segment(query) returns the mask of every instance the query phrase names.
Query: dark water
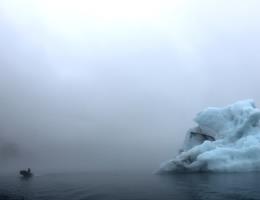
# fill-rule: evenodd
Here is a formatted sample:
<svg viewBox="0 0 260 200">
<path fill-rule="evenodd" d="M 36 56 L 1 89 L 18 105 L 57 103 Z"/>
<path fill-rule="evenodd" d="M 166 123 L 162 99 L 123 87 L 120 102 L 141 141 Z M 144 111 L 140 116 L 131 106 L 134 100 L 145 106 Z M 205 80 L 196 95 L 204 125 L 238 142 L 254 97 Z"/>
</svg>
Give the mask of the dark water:
<svg viewBox="0 0 260 200">
<path fill-rule="evenodd" d="M 260 199 L 260 173 L 249 173 L 217 174 L 182 174 L 167 176 L 154 175 L 149 172 L 142 173 L 140 172 L 106 172 L 96 173 L 85 173 L 49 174 L 36 176 L 29 180 L 25 180 L 21 179 L 16 176 L 0 176 L 0 200 L 18 199 L 33 200 L 120 200 L 152 200 L 156 199 L 161 200 L 224 200 L 247 200 Z"/>
</svg>

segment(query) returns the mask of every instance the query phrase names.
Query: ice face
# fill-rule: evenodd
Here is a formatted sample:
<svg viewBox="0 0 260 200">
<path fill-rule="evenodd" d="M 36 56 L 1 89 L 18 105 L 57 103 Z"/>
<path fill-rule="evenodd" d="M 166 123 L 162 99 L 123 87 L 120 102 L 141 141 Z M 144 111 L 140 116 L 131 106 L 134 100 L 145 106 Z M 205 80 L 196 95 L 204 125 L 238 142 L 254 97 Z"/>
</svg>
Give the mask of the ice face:
<svg viewBox="0 0 260 200">
<path fill-rule="evenodd" d="M 260 118 L 260 110 L 256 108 L 253 100 L 243 100 L 222 108 L 209 107 L 196 115 L 195 120 L 198 126 L 189 130 L 187 133 L 183 146 L 179 154 L 174 159 L 167 161 L 160 166 L 159 173 L 189 172 L 206 171 L 237 172 L 240 171 L 255 171 L 260 170 L 260 126 L 259 122 Z"/>
</svg>

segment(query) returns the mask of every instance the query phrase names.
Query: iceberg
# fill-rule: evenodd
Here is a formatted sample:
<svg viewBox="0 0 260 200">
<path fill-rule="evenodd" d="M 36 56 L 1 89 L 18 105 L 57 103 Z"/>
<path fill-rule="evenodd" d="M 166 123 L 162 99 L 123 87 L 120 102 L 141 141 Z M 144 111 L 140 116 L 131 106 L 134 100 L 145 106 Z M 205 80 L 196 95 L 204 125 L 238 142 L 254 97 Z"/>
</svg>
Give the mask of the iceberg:
<svg viewBox="0 0 260 200">
<path fill-rule="evenodd" d="M 174 158 L 161 164 L 158 173 L 195 172 L 233 172 L 256 171 L 260 170 L 260 110 L 255 106 L 255 102 L 252 100 L 243 100 L 222 108 L 210 107 L 198 113 L 194 120 L 196 122 L 197 126 L 188 130 L 182 147 L 178 155 Z"/>
</svg>

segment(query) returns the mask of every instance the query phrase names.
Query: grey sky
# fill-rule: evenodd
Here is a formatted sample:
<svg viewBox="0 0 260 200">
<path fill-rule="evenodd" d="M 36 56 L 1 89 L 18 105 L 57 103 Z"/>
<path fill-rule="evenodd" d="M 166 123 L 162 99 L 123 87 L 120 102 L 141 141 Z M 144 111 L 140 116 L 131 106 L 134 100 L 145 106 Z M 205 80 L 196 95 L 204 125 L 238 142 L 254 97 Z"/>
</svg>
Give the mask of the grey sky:
<svg viewBox="0 0 260 200">
<path fill-rule="evenodd" d="M 109 3 L 104 1 L 96 3 L 89 1 L 62 1 L 3 0 L 0 4 L 0 108 L 1 130 L 0 135 L 2 143 L 15 143 L 19 149 L 15 162 L 20 163 L 15 167 L 24 167 L 28 165 L 37 168 L 120 169 L 156 169 L 160 162 L 173 156 L 180 146 L 186 130 L 193 125 L 192 120 L 196 113 L 208 106 L 221 106 L 240 99 L 253 98 L 259 105 L 260 99 L 258 92 L 258 76 L 260 71 L 258 54 L 260 49 L 258 1 L 223 1 L 190 0 L 182 1 L 123 1 L 113 0 Z M 13 160 L 2 159 L 0 167 L 5 168 L 13 166 Z"/>
</svg>

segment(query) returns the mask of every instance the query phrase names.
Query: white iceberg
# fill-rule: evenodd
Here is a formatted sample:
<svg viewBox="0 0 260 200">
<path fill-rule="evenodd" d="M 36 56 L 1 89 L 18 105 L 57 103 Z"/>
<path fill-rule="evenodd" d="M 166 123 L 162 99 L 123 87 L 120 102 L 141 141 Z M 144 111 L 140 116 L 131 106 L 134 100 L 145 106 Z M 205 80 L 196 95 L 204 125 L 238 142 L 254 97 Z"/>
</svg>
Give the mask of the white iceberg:
<svg viewBox="0 0 260 200">
<path fill-rule="evenodd" d="M 260 170 L 260 126 L 259 122 L 260 118 L 260 110 L 256 108 L 255 104 L 253 100 L 243 100 L 222 108 L 211 107 L 204 110 L 196 116 L 195 121 L 198 125 L 197 127 L 193 128 L 188 131 L 182 148 L 176 158 L 165 162 L 160 166 L 159 173 L 190 172 L 208 171 L 219 172 L 229 172 L 252 171 Z"/>
</svg>

